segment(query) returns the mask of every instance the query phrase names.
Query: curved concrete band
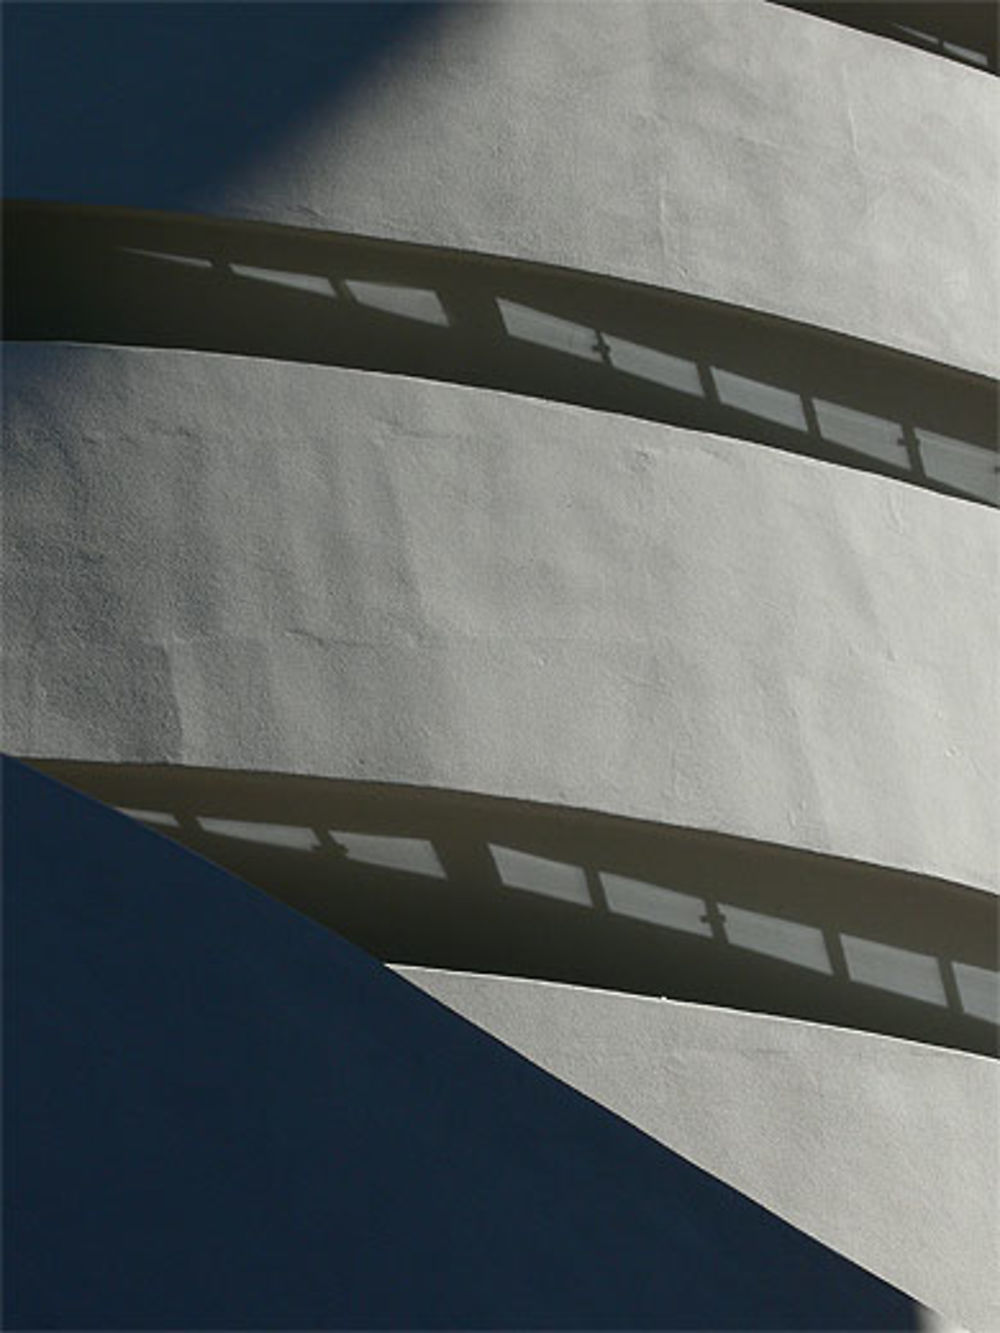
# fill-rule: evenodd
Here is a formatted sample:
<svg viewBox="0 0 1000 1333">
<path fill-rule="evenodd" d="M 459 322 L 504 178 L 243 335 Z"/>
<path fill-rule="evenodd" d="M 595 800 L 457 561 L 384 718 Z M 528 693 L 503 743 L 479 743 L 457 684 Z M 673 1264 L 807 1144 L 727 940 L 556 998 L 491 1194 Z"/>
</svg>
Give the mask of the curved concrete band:
<svg viewBox="0 0 1000 1333">
<path fill-rule="evenodd" d="M 441 969 L 532 978 L 779 1015 L 994 1055 L 1000 1019 L 996 896 L 933 878 L 721 835 L 584 811 L 435 789 L 245 771 L 34 759 L 34 766 L 165 834 L 346 938 L 381 960 Z"/>
<path fill-rule="evenodd" d="M 549 266 L 300 228 L 131 210 L 16 203 L 3 209 L 4 317 L 8 339 L 184 349 L 332 365 L 510 392 L 764 444 L 981 502 L 999 504 L 997 383 L 989 379 L 823 329 L 645 285 Z"/>
<path fill-rule="evenodd" d="M 319 114 L 272 158 L 218 193 L 222 212 L 535 259 L 630 278 L 779 314 L 977 370 L 997 373 L 1000 258 L 993 225 L 1000 172 L 996 81 L 913 50 L 756 0 L 658 2 L 608 5 L 447 6 L 432 30 L 384 62 L 376 87 L 328 119 Z"/>
<path fill-rule="evenodd" d="M 123 6 L 93 7 L 82 31 L 70 14 L 29 35 L 30 17 L 12 29 L 11 66 L 20 72 L 10 106 L 28 152 L 14 160 L 8 190 L 21 197 L 209 212 L 522 258 L 621 277 L 778 314 L 976 371 L 997 372 L 999 252 L 995 232 L 998 155 L 996 82 L 973 69 L 761 0 L 638 0 L 610 5 L 533 5 L 511 2 L 425 7 L 411 30 L 366 53 L 361 77 L 337 81 L 337 59 L 349 38 L 332 7 L 284 6 L 277 25 L 263 8 L 157 16 L 158 40 Z M 252 50 L 267 43 L 267 61 L 251 89 L 230 52 Z M 317 96 L 289 112 L 296 88 L 319 80 Z M 75 90 L 73 124 L 60 114 L 66 84 Z M 140 137 L 122 123 L 131 117 L 143 126 Z M 146 71 L 156 95 L 141 95 Z"/>
<path fill-rule="evenodd" d="M 997 1265 L 996 1201 L 1000 1180 L 996 1133 L 1000 1102 L 997 1065 L 977 1056 L 937 1050 L 909 1042 L 778 1018 L 530 981 L 400 968 L 402 976 L 521 1053 L 684 1156 L 956 1322 L 983 1333 L 1000 1326 L 1000 1284 Z"/>
<path fill-rule="evenodd" d="M 200 354 L 44 346 L 9 348 L 6 492 L 6 749 L 28 756 L 248 769 L 443 787 L 605 811 L 727 833 L 908 869 L 995 890 L 996 699 L 988 666 L 997 660 L 995 515 L 962 502 L 725 439 L 507 395 L 335 369 Z"/>
</svg>

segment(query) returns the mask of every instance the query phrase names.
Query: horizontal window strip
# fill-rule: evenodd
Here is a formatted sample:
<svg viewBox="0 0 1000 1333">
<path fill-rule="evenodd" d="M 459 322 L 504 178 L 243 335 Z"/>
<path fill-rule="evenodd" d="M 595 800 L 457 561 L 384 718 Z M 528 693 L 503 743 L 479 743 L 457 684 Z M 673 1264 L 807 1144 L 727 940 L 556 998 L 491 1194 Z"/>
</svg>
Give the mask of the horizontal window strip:
<svg viewBox="0 0 1000 1333">
<path fill-rule="evenodd" d="M 49 204 L 12 203 L 5 210 L 4 328 L 8 338 L 183 348 L 350 367 L 512 392 L 730 437 L 893 478 L 967 500 L 995 505 L 1000 501 L 996 382 L 981 376 L 802 324 L 717 302 L 569 270 L 406 244 L 243 222 Z"/>
<path fill-rule="evenodd" d="M 36 766 L 196 851 L 333 929 L 387 962 L 548 980 L 782 1015 L 902 1037 L 985 1054 L 996 1054 L 1000 1007 L 997 900 L 994 895 L 926 876 L 734 837 L 555 806 L 433 789 L 250 772 L 47 761 Z"/>
<path fill-rule="evenodd" d="M 969 67 L 996 74 L 998 69 L 998 13 L 994 0 L 772 0 L 778 4 L 925 51 Z"/>
</svg>

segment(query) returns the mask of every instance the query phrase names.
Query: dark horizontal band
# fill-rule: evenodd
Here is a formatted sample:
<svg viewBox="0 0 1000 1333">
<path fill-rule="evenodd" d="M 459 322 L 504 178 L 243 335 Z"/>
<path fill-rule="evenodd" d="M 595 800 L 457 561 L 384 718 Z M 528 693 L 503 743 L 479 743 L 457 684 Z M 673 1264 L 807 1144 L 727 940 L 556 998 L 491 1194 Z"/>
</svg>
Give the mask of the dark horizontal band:
<svg viewBox="0 0 1000 1333">
<path fill-rule="evenodd" d="M 997 901 L 992 895 L 938 879 L 744 839 L 555 806 L 430 789 L 236 771 L 51 761 L 32 761 L 49 773 L 127 812 L 332 928 L 385 961 L 555 981 L 783 1015 L 990 1054 L 997 1050 Z"/>
<path fill-rule="evenodd" d="M 839 0 L 773 0 L 773 2 L 929 52 L 971 67 L 996 73 L 998 66 L 998 14 L 993 0 L 840 0 Z"/>
<path fill-rule="evenodd" d="M 49 204 L 13 203 L 5 209 L 5 336 L 22 340 L 62 340 L 203 350 L 353 367 L 515 392 L 755 442 L 984 503 L 998 503 L 997 394 L 991 379 L 828 331 L 714 301 L 553 267 L 406 244 L 244 222 Z"/>
</svg>

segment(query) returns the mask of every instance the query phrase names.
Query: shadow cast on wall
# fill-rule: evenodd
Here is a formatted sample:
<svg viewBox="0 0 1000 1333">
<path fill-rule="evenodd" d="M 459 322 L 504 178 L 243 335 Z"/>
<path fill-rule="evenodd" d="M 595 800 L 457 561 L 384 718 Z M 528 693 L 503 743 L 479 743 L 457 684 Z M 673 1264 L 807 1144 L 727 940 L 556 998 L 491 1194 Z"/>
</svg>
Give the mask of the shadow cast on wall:
<svg viewBox="0 0 1000 1333">
<path fill-rule="evenodd" d="M 996 73 L 998 68 L 998 12 L 992 0 L 907 0 L 772 0 L 779 4 L 930 52 L 964 65 Z"/>
<path fill-rule="evenodd" d="M 603 815 L 435 790 L 211 770 L 32 761 L 37 767 L 140 820 L 330 927 L 384 961 L 543 979 L 757 1011 L 872 1031 L 984 1054 L 996 1054 L 1000 1011 L 997 901 L 987 893 L 899 871 L 733 838 Z"/>
<path fill-rule="evenodd" d="M 3 7 L 4 61 L 5 193 L 16 196 L 152 208 L 202 209 L 236 175 L 251 168 L 320 112 L 330 124 L 344 104 L 361 95 L 387 54 L 397 56 L 436 25 L 445 9 L 437 3 L 204 3 L 105 4 L 73 1 L 67 4 L 6 3 Z"/>
<path fill-rule="evenodd" d="M 16 202 L 5 209 L 4 329 L 8 338 L 196 349 L 345 366 L 514 392 L 750 441 L 988 504 L 1000 503 L 997 385 L 987 378 L 802 324 L 672 292 L 535 264 L 268 225 Z"/>
<path fill-rule="evenodd" d="M 5 760 L 5 1057 L 5 1329 L 826 1329 L 915 1329 L 921 1316 L 915 1302 L 552 1077 L 333 935 L 183 849 L 25 767 Z"/>
</svg>

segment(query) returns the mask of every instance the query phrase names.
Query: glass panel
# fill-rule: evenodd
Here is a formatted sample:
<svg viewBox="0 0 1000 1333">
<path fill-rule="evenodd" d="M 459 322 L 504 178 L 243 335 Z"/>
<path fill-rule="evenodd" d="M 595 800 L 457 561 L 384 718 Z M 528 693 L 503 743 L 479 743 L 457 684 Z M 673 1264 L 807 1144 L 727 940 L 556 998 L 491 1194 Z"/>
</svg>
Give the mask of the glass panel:
<svg viewBox="0 0 1000 1333">
<path fill-rule="evenodd" d="M 179 828 L 179 820 L 173 815 L 167 812 L 121 807 L 115 807 L 120 813 L 144 823 L 156 826 Z"/>
<path fill-rule="evenodd" d="M 437 293 L 431 290 L 351 279 L 343 283 L 353 297 L 361 304 L 386 313 L 444 327 L 450 323 Z"/>
<path fill-rule="evenodd" d="M 205 832 L 233 839 L 296 850 L 312 850 L 320 845 L 317 835 L 311 828 L 261 822 L 254 822 L 212 817 L 201 817 L 196 821 Z"/>
<path fill-rule="evenodd" d="M 927 476 L 972 496 L 996 503 L 1000 497 L 1000 457 L 997 452 L 922 429 L 916 429 L 922 464 Z"/>
<path fill-rule="evenodd" d="M 1000 977 L 995 971 L 956 961 L 952 965 L 963 1009 L 968 1014 L 995 1023 L 1000 1023 Z"/>
<path fill-rule="evenodd" d="M 825 439 L 902 468 L 909 468 L 909 458 L 901 425 L 897 422 L 847 407 L 841 404 L 815 399 L 814 405 L 821 434 Z"/>
<path fill-rule="evenodd" d="M 696 363 L 611 335 L 604 335 L 609 350 L 612 366 L 624 373 L 652 381 L 674 390 L 700 397 L 705 397 Z"/>
<path fill-rule="evenodd" d="M 893 25 L 896 30 L 917 41 L 929 47 L 935 48 L 940 45 L 939 39 L 933 35 L 911 27 L 911 26 L 898 23 Z"/>
<path fill-rule="evenodd" d="M 598 339 L 594 329 L 500 298 L 498 304 L 502 320 L 509 336 L 597 362 L 602 360 Z"/>
<path fill-rule="evenodd" d="M 954 58 L 959 59 L 983 68 L 987 68 L 989 63 L 988 55 L 984 52 L 968 48 L 952 42 L 945 41 L 941 44 L 943 51 Z"/>
<path fill-rule="evenodd" d="M 507 887 L 520 889 L 568 902 L 591 906 L 591 898 L 584 871 L 580 867 L 540 857 L 509 848 L 490 844 L 489 848 L 502 883 Z"/>
<path fill-rule="evenodd" d="M 615 913 L 633 917 L 665 927 L 705 936 L 712 936 L 711 924 L 706 920 L 706 905 L 703 899 L 649 883 L 601 871 L 599 877 L 610 910 Z"/>
<path fill-rule="evenodd" d="M 796 393 L 713 367 L 711 373 L 721 402 L 760 418 L 802 431 L 806 431 L 807 427 L 801 400 Z"/>
<path fill-rule="evenodd" d="M 895 992 L 913 998 L 941 1005 L 947 1002 L 937 958 L 874 941 L 845 935 L 842 940 L 849 975 L 852 980 Z"/>
<path fill-rule="evenodd" d="M 335 293 L 328 278 L 317 274 L 270 269 L 234 263 L 230 265 L 231 271 L 238 276 L 261 281 L 288 288 L 310 292 L 328 297 L 335 297 Z"/>
<path fill-rule="evenodd" d="M 832 967 L 822 932 L 817 928 L 788 920 L 724 904 L 719 904 L 724 916 L 725 933 L 731 944 L 818 971 L 832 974 Z"/>
<path fill-rule="evenodd" d="M 123 252 L 180 265 L 203 269 L 209 269 L 213 266 L 210 260 L 194 256 L 153 251 L 134 247 L 119 247 Z"/>
<path fill-rule="evenodd" d="M 403 871 L 428 877 L 443 879 L 447 877 L 433 844 L 425 840 L 398 836 L 366 834 L 329 829 L 330 836 L 346 853 L 348 859 L 383 868 Z"/>
</svg>

